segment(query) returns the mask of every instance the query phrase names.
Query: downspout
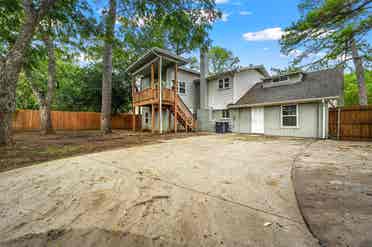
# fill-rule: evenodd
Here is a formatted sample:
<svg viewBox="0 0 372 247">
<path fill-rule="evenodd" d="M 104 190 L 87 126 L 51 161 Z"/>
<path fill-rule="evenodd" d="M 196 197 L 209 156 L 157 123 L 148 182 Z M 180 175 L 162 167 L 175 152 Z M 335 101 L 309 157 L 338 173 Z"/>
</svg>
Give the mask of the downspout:
<svg viewBox="0 0 372 247">
<path fill-rule="evenodd" d="M 322 112 L 323 117 L 322 115 L 322 138 L 325 139 L 326 137 L 326 102 L 324 98 L 322 100 L 323 107 Z"/>
</svg>

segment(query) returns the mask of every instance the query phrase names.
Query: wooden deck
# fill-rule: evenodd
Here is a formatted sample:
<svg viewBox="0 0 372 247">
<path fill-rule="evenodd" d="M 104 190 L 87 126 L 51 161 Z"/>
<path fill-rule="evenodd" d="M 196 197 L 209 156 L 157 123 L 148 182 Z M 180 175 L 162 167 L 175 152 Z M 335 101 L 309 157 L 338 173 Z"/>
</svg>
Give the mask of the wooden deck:
<svg viewBox="0 0 372 247">
<path fill-rule="evenodd" d="M 134 106 L 142 106 L 146 105 L 155 104 L 159 102 L 160 96 L 159 98 L 160 91 L 159 89 L 153 88 L 149 88 L 136 92 L 133 93 L 133 102 Z M 169 88 L 163 88 L 162 91 L 162 104 L 169 105 L 173 105 L 174 103 L 174 98 L 175 94 L 174 90 L 173 90 Z"/>
</svg>

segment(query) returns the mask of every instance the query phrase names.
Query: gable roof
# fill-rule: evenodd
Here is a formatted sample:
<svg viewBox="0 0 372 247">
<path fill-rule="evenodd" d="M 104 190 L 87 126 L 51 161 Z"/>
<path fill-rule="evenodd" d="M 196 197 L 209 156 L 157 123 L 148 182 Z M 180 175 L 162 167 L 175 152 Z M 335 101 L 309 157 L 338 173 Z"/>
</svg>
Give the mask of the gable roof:
<svg viewBox="0 0 372 247">
<path fill-rule="evenodd" d="M 308 73 L 304 73 L 301 81 L 294 83 L 290 83 L 287 85 L 283 85 L 272 87 L 265 87 L 262 85 L 266 82 L 261 82 L 257 83 L 248 91 L 234 104 L 228 106 L 232 108 L 247 107 L 255 105 L 268 105 L 279 104 L 283 102 L 300 102 L 301 100 L 306 101 L 312 101 L 319 100 L 323 98 L 337 98 L 343 94 L 343 81 L 344 83 L 343 71 L 339 69 L 330 69 L 326 70 L 318 71 Z"/>
<path fill-rule="evenodd" d="M 169 51 L 161 48 L 155 47 L 153 47 L 143 54 L 137 61 L 133 63 L 128 67 L 126 71 L 129 73 L 133 73 L 158 57 L 162 57 L 176 63 L 180 66 L 184 65 L 188 63 L 188 60 Z"/>
<path fill-rule="evenodd" d="M 264 77 L 268 77 L 269 75 L 269 74 L 263 65 L 250 65 L 252 66 L 248 66 L 234 69 L 210 75 L 205 79 L 209 80 L 213 80 L 221 76 L 228 75 L 232 75 L 235 73 L 251 70 L 255 70 L 262 74 Z"/>
<path fill-rule="evenodd" d="M 200 72 L 196 70 L 184 67 L 184 66 L 180 67 L 177 69 L 187 72 L 197 75 L 199 75 L 200 77 Z"/>
</svg>

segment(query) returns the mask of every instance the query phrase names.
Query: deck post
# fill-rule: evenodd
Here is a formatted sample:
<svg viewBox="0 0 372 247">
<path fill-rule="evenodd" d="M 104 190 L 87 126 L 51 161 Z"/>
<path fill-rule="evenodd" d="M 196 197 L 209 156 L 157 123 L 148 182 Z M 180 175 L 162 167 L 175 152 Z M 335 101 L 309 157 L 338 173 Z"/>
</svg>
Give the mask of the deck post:
<svg viewBox="0 0 372 247">
<path fill-rule="evenodd" d="M 174 132 L 177 133 L 177 99 L 178 83 L 178 75 L 177 77 L 178 71 L 178 65 L 176 62 L 175 66 L 174 77 Z"/>
<path fill-rule="evenodd" d="M 169 107 L 167 113 L 168 111 L 168 131 L 172 130 L 171 129 L 171 110 Z"/>
<path fill-rule="evenodd" d="M 151 79 L 150 84 L 152 90 L 154 87 L 154 76 L 155 78 L 154 71 L 154 63 L 152 63 L 151 66 Z"/>
<path fill-rule="evenodd" d="M 155 106 L 153 103 L 151 106 L 152 111 L 151 115 L 152 113 L 151 117 L 152 131 L 153 134 L 155 130 Z"/>
<path fill-rule="evenodd" d="M 160 57 L 159 60 L 159 73 L 158 77 L 159 85 L 159 118 L 159 133 L 162 134 L 163 129 L 163 125 L 162 108 L 162 57 Z"/>
<path fill-rule="evenodd" d="M 135 130 L 135 124 L 136 120 L 135 111 L 134 96 L 135 86 L 135 78 L 133 78 L 132 83 L 132 127 L 134 132 Z"/>
</svg>

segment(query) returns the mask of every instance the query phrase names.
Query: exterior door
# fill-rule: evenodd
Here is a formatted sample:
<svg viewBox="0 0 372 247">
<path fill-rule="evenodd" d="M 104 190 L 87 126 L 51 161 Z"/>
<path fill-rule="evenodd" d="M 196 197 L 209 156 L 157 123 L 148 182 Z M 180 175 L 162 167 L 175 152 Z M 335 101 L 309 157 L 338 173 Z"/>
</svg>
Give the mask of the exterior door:
<svg viewBox="0 0 372 247">
<path fill-rule="evenodd" d="M 253 107 L 251 110 L 251 117 L 252 133 L 260 134 L 264 134 L 264 107 Z"/>
</svg>

